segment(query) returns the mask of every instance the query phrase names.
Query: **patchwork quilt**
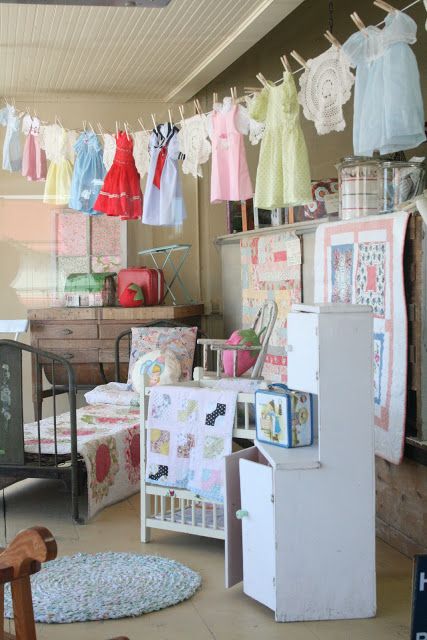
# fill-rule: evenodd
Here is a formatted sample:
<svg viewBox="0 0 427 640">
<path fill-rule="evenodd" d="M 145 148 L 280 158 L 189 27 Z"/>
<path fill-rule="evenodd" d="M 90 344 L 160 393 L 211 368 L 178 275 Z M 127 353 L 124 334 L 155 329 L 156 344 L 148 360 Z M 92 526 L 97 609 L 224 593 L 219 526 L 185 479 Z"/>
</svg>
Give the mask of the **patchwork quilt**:
<svg viewBox="0 0 427 640">
<path fill-rule="evenodd" d="M 83 457 L 87 470 L 88 509 L 87 518 L 93 517 L 98 511 L 139 491 L 140 487 L 140 409 L 108 404 L 99 404 L 86 406 L 77 410 L 78 453 Z M 70 437 L 70 421 L 68 412 L 56 417 L 57 431 L 57 455 L 71 454 Z M 41 420 L 40 427 L 41 454 L 55 454 L 54 419 L 52 417 Z M 37 421 L 24 425 L 25 452 L 38 454 L 38 430 Z"/>
<path fill-rule="evenodd" d="M 228 390 L 214 390 L 177 386 L 164 386 L 151 389 L 149 401 L 147 424 L 146 482 L 189 490 L 202 497 L 217 502 L 223 502 L 223 482 L 224 478 L 223 457 L 231 453 L 233 427 L 236 408 L 237 392 Z"/>
<path fill-rule="evenodd" d="M 403 267 L 403 257 L 405 237 L 409 214 L 404 212 L 320 225 L 316 232 L 315 255 L 315 301 L 320 302 L 334 302 L 371 305 L 374 316 L 373 359 L 374 375 L 375 439 L 376 454 L 397 465 L 402 460 L 405 431 L 407 362 L 407 322 Z"/>
</svg>

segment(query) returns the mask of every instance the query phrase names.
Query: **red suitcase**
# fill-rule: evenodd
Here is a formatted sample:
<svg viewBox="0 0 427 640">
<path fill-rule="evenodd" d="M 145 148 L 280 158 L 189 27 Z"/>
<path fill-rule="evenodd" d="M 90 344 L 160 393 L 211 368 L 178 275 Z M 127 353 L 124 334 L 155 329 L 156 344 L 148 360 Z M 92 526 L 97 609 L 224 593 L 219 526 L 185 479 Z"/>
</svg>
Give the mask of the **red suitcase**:
<svg viewBox="0 0 427 640">
<path fill-rule="evenodd" d="M 164 298 L 165 284 L 163 271 L 159 269 L 140 267 L 121 269 L 118 274 L 118 295 L 119 301 L 122 292 L 131 284 L 137 284 L 142 290 L 144 297 L 143 305 L 147 306 L 153 306 L 161 304 Z"/>
</svg>

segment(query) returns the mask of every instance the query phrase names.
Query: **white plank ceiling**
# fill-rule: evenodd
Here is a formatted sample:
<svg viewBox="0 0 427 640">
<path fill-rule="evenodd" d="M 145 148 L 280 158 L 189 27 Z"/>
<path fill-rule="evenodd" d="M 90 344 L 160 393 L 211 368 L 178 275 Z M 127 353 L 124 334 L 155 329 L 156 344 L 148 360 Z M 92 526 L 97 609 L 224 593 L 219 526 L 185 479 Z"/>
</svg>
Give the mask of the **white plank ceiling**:
<svg viewBox="0 0 427 640">
<path fill-rule="evenodd" d="M 56 6 L 0 3 L 0 95 L 38 99 L 50 96 L 75 94 L 108 97 L 132 97 L 140 100 L 163 101 L 183 101 L 189 98 L 241 55 L 291 12 L 303 0 L 172 0 L 169 6 L 163 9 L 122 7 Z"/>
</svg>

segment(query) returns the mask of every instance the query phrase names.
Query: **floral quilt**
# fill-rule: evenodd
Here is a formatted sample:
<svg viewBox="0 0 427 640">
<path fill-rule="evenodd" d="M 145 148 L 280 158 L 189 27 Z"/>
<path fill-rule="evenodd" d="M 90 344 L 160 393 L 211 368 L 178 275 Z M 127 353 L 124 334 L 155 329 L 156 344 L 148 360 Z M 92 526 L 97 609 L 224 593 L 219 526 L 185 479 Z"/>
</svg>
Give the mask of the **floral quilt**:
<svg viewBox="0 0 427 640">
<path fill-rule="evenodd" d="M 78 453 L 83 457 L 87 470 L 88 484 L 88 520 L 103 508 L 136 493 L 140 488 L 140 412 L 138 408 L 119 406 L 108 404 L 89 405 L 77 410 Z M 70 421 L 68 412 L 57 416 L 57 455 L 70 454 Z M 41 454 L 55 454 L 54 419 L 50 417 L 42 420 L 40 426 Z M 37 422 L 24 425 L 25 452 L 38 454 L 38 431 Z"/>
</svg>

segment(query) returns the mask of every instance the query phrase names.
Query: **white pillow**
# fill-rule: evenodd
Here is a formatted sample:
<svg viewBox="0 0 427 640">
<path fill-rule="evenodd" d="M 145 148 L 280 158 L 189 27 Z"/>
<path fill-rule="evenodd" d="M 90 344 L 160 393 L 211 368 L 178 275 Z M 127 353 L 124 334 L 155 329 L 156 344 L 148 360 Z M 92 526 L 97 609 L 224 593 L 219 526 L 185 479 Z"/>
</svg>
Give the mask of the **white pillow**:
<svg viewBox="0 0 427 640">
<path fill-rule="evenodd" d="M 141 393 L 144 386 L 154 386 L 159 384 L 164 385 L 177 383 L 181 377 L 181 367 L 179 361 L 172 351 L 163 351 L 159 349 L 149 352 L 137 359 L 132 370 L 131 376 L 133 389 L 139 393 Z"/>
</svg>

